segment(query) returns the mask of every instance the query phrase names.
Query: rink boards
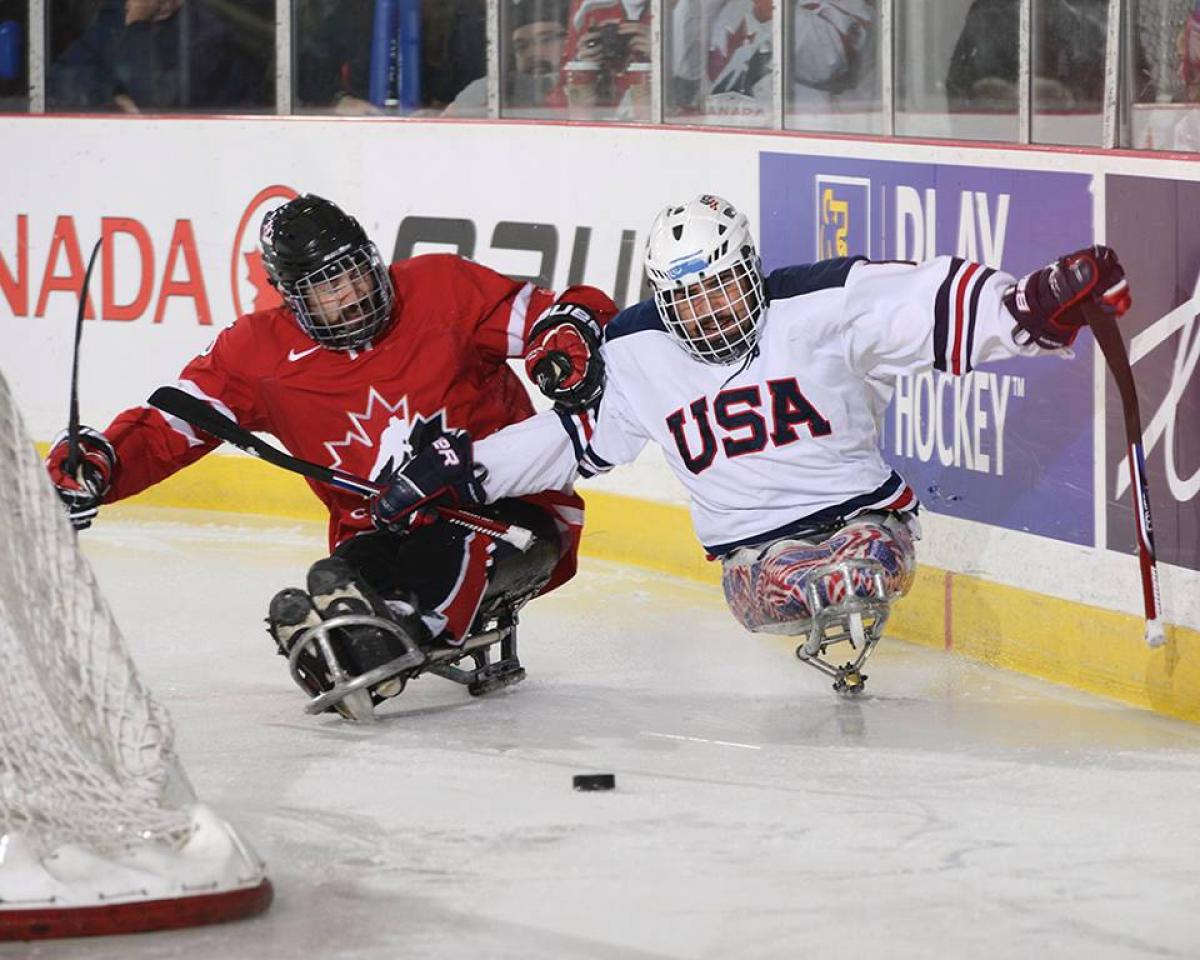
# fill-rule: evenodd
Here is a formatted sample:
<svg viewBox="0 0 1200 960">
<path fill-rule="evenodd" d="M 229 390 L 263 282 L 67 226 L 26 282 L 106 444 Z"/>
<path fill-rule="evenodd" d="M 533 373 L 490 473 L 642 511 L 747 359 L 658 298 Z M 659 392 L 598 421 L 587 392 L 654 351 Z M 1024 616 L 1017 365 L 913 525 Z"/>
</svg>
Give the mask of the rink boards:
<svg viewBox="0 0 1200 960">
<path fill-rule="evenodd" d="M 1142 620 L 1137 616 L 1050 596 L 923 564 L 912 592 L 894 610 L 888 635 L 933 648 L 952 650 L 975 660 L 1037 676 L 1181 718 L 1200 722 L 1200 635 L 1196 630 L 1172 625 L 1167 647 L 1151 652 L 1141 640 Z M 604 559 L 625 562 L 707 582 L 719 591 L 720 566 L 706 560 L 692 533 L 686 508 L 613 493 L 585 491 L 587 509 L 582 552 Z M 148 505 L 263 513 L 304 520 L 323 520 L 324 512 L 303 482 L 249 458 L 214 455 L 135 499 Z M 740 630 L 730 618 L 730 631 Z"/>
<path fill-rule="evenodd" d="M 1074 360 L 1014 360 L 960 380 L 933 374 L 900 382 L 884 425 L 885 454 L 916 488 L 925 506 L 921 579 L 892 622 L 895 635 L 1200 720 L 1200 500 L 1196 314 L 1200 309 L 1200 178 L 1194 159 L 714 131 L 427 121 L 422 120 L 0 118 L 10 168 L 0 190 L 0 362 L 39 441 L 48 440 L 63 424 L 76 294 L 91 245 L 104 238 L 84 333 L 82 419 L 99 427 L 172 376 L 238 314 L 272 302 L 253 248 L 262 212 L 297 192 L 321 192 L 356 214 L 387 256 L 453 249 L 505 272 L 556 286 L 589 281 L 628 304 L 644 294 L 639 258 L 647 225 L 664 203 L 715 191 L 752 213 L 767 267 L 859 252 L 881 260 L 963 255 L 1017 275 L 1091 241 L 1111 241 L 1128 267 L 1136 305 L 1124 328 L 1138 379 L 1170 643 L 1152 652 L 1141 643 L 1140 594 L 1118 401 L 1089 337 L 1080 337 Z M 719 572 L 694 542 L 678 488 L 659 457 L 648 451 L 640 462 L 591 485 L 585 550 L 715 582 Z M 211 457 L 143 497 L 155 503 L 315 517 L 320 508 L 302 484 L 244 458 Z"/>
</svg>

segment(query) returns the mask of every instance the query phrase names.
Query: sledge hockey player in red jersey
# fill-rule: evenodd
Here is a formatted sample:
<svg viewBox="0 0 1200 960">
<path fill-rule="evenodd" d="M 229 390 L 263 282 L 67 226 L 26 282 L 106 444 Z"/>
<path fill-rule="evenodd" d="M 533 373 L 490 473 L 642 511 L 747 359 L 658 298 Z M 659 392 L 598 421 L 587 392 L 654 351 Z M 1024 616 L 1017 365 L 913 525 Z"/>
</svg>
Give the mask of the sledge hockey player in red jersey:
<svg viewBox="0 0 1200 960">
<path fill-rule="evenodd" d="M 1001 271 L 948 255 L 918 264 L 845 258 L 781 269 L 763 277 L 746 216 L 718 197 L 708 195 L 662 211 L 649 232 L 645 264 L 654 297 L 624 310 L 606 327 L 599 356 L 575 358 L 577 376 L 602 361 L 606 381 L 593 433 L 577 434 L 578 421 L 546 414 L 503 429 L 475 445 L 475 457 L 487 471 L 481 488 L 487 500 L 565 484 L 634 460 L 648 442 L 657 443 L 689 494 L 694 529 L 710 557 L 722 560 L 724 596 L 735 617 L 749 630 L 803 637 L 796 655 L 831 677 L 838 692 L 862 691 L 863 665 L 879 640 L 892 603 L 908 591 L 914 579 L 917 496 L 882 457 L 878 429 L 899 375 L 931 369 L 962 376 L 982 362 L 1069 348 L 1092 306 L 1120 316 L 1130 305 L 1129 289 L 1114 251 L 1100 246 L 1079 250 L 1017 281 Z M 839 666 L 825 657 L 827 647 L 845 641 L 855 650 L 851 660 Z"/>
<path fill-rule="evenodd" d="M 405 465 L 404 489 L 433 480 L 419 494 L 425 506 L 473 500 L 481 478 L 472 465 L 471 442 L 534 414 L 529 395 L 506 361 L 527 355 L 542 388 L 566 406 L 582 407 L 599 392 L 601 372 L 573 378 L 568 357 L 594 343 L 615 307 L 606 294 L 587 286 L 570 287 L 557 301 L 552 292 L 453 255 L 422 255 L 387 267 L 357 221 L 327 200 L 306 194 L 266 214 L 260 234 L 264 266 L 284 305 L 241 317 L 183 369 L 176 386 L 249 429 L 274 435 L 296 457 L 383 482 Z M 329 512 L 329 557 L 312 565 L 305 590 L 283 590 L 270 603 L 268 625 L 296 680 L 315 697 L 310 709 L 334 708 L 356 719 L 367 719 L 378 699 L 399 693 L 408 677 L 427 668 L 481 693 L 524 677 L 515 650 L 515 613 L 528 598 L 562 584 L 574 574 L 583 502 L 568 489 L 500 499 L 478 513 L 534 532 L 533 545 L 523 552 L 497 538 L 439 520 L 429 509 L 420 514 L 423 525 L 393 526 L 387 504 L 309 480 Z M 211 452 L 220 441 L 152 408 L 136 407 L 121 413 L 103 433 L 84 427 L 80 433 L 82 464 L 73 477 L 66 474 L 67 440 L 60 437 L 47 456 L 48 469 L 76 527 L 88 527 L 100 505 L 134 495 Z M 489 663 L 488 646 L 499 645 L 501 660 Z M 474 670 L 453 666 L 470 655 Z"/>
</svg>

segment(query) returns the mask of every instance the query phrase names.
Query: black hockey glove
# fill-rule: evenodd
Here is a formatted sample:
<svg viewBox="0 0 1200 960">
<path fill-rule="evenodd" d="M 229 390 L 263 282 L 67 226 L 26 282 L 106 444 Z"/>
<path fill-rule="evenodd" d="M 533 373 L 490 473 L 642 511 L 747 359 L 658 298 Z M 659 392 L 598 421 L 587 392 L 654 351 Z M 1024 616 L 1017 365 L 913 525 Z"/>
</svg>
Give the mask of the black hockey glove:
<svg viewBox="0 0 1200 960">
<path fill-rule="evenodd" d="M 80 426 L 78 435 L 79 457 L 74 475 L 69 475 L 66 470 L 69 448 L 66 430 L 55 439 L 45 461 L 52 482 L 66 507 L 69 520 L 76 530 L 89 528 L 110 486 L 116 466 L 115 450 L 104 434 L 90 427 Z"/>
<path fill-rule="evenodd" d="M 1017 322 L 1013 340 L 1022 345 L 1032 342 L 1048 350 L 1070 346 L 1087 320 L 1083 307 L 1090 303 L 1119 318 L 1129 309 L 1131 302 L 1129 286 L 1115 252 L 1109 247 L 1096 245 L 1072 253 L 1022 278 L 1004 294 L 1004 304 Z"/>
<path fill-rule="evenodd" d="M 567 411 L 576 412 L 596 403 L 602 395 L 604 382 L 604 362 L 599 350 L 603 333 L 595 315 L 588 307 L 560 301 L 544 311 L 531 330 L 525 361 L 526 372 L 545 396 Z"/>
<path fill-rule="evenodd" d="M 483 503 L 482 479 L 473 461 L 471 439 L 465 431 L 455 430 L 439 434 L 385 481 L 385 489 L 370 500 L 371 517 L 377 528 L 402 533 L 427 525 L 437 519 L 436 506 L 453 507 Z"/>
</svg>

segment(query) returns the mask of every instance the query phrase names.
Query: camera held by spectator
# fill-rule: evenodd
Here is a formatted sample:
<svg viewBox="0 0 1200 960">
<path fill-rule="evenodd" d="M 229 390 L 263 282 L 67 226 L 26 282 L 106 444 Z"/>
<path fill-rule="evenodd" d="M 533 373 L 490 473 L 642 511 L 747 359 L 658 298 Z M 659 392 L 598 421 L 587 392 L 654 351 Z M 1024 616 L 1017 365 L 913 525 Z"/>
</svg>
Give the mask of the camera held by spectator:
<svg viewBox="0 0 1200 960">
<path fill-rule="evenodd" d="M 646 120 L 649 112 L 650 28 L 648 4 L 626 5 L 618 0 L 574 0 L 569 25 L 567 61 L 563 68 L 563 94 L 572 114 L 587 116 L 594 110 L 612 108 L 619 119 Z"/>
<path fill-rule="evenodd" d="M 628 36 L 620 32 L 618 23 L 608 22 L 597 27 L 584 36 L 582 47 L 587 53 L 595 55 L 595 59 L 602 63 L 623 69 L 629 61 L 630 42 Z"/>
<path fill-rule="evenodd" d="M 512 0 L 506 22 L 510 30 L 510 67 L 502 72 L 502 102 L 505 109 L 529 110 L 543 108 L 559 81 L 559 71 L 564 58 L 567 13 L 566 0 Z M 468 116 L 485 115 L 487 107 L 487 78 L 480 77 L 464 88 L 444 112 L 446 116 Z"/>
</svg>

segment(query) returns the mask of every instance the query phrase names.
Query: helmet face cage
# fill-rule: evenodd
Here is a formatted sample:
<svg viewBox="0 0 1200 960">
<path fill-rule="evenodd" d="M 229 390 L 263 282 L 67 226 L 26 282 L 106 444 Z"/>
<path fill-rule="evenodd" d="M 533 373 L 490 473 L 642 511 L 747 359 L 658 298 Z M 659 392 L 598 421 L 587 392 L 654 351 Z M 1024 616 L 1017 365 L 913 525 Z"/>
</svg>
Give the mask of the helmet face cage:
<svg viewBox="0 0 1200 960">
<path fill-rule="evenodd" d="M 719 197 L 705 194 L 684 205 L 668 207 L 656 218 L 648 236 L 645 267 L 658 311 L 669 334 L 696 360 L 716 365 L 727 365 L 744 357 L 757 345 L 766 299 L 760 264 L 746 216 Z"/>
<path fill-rule="evenodd" d="M 389 326 L 394 298 L 390 278 L 375 245 L 368 241 L 280 289 L 301 327 L 313 340 L 330 349 L 345 350 L 360 348 L 377 339 Z"/>
<path fill-rule="evenodd" d="M 668 330 L 688 353 L 702 362 L 721 365 L 729 364 L 745 356 L 757 343 L 761 330 L 759 322 L 763 302 L 761 273 L 756 263 L 744 259 L 704 281 L 654 292 L 656 304 Z"/>
</svg>

